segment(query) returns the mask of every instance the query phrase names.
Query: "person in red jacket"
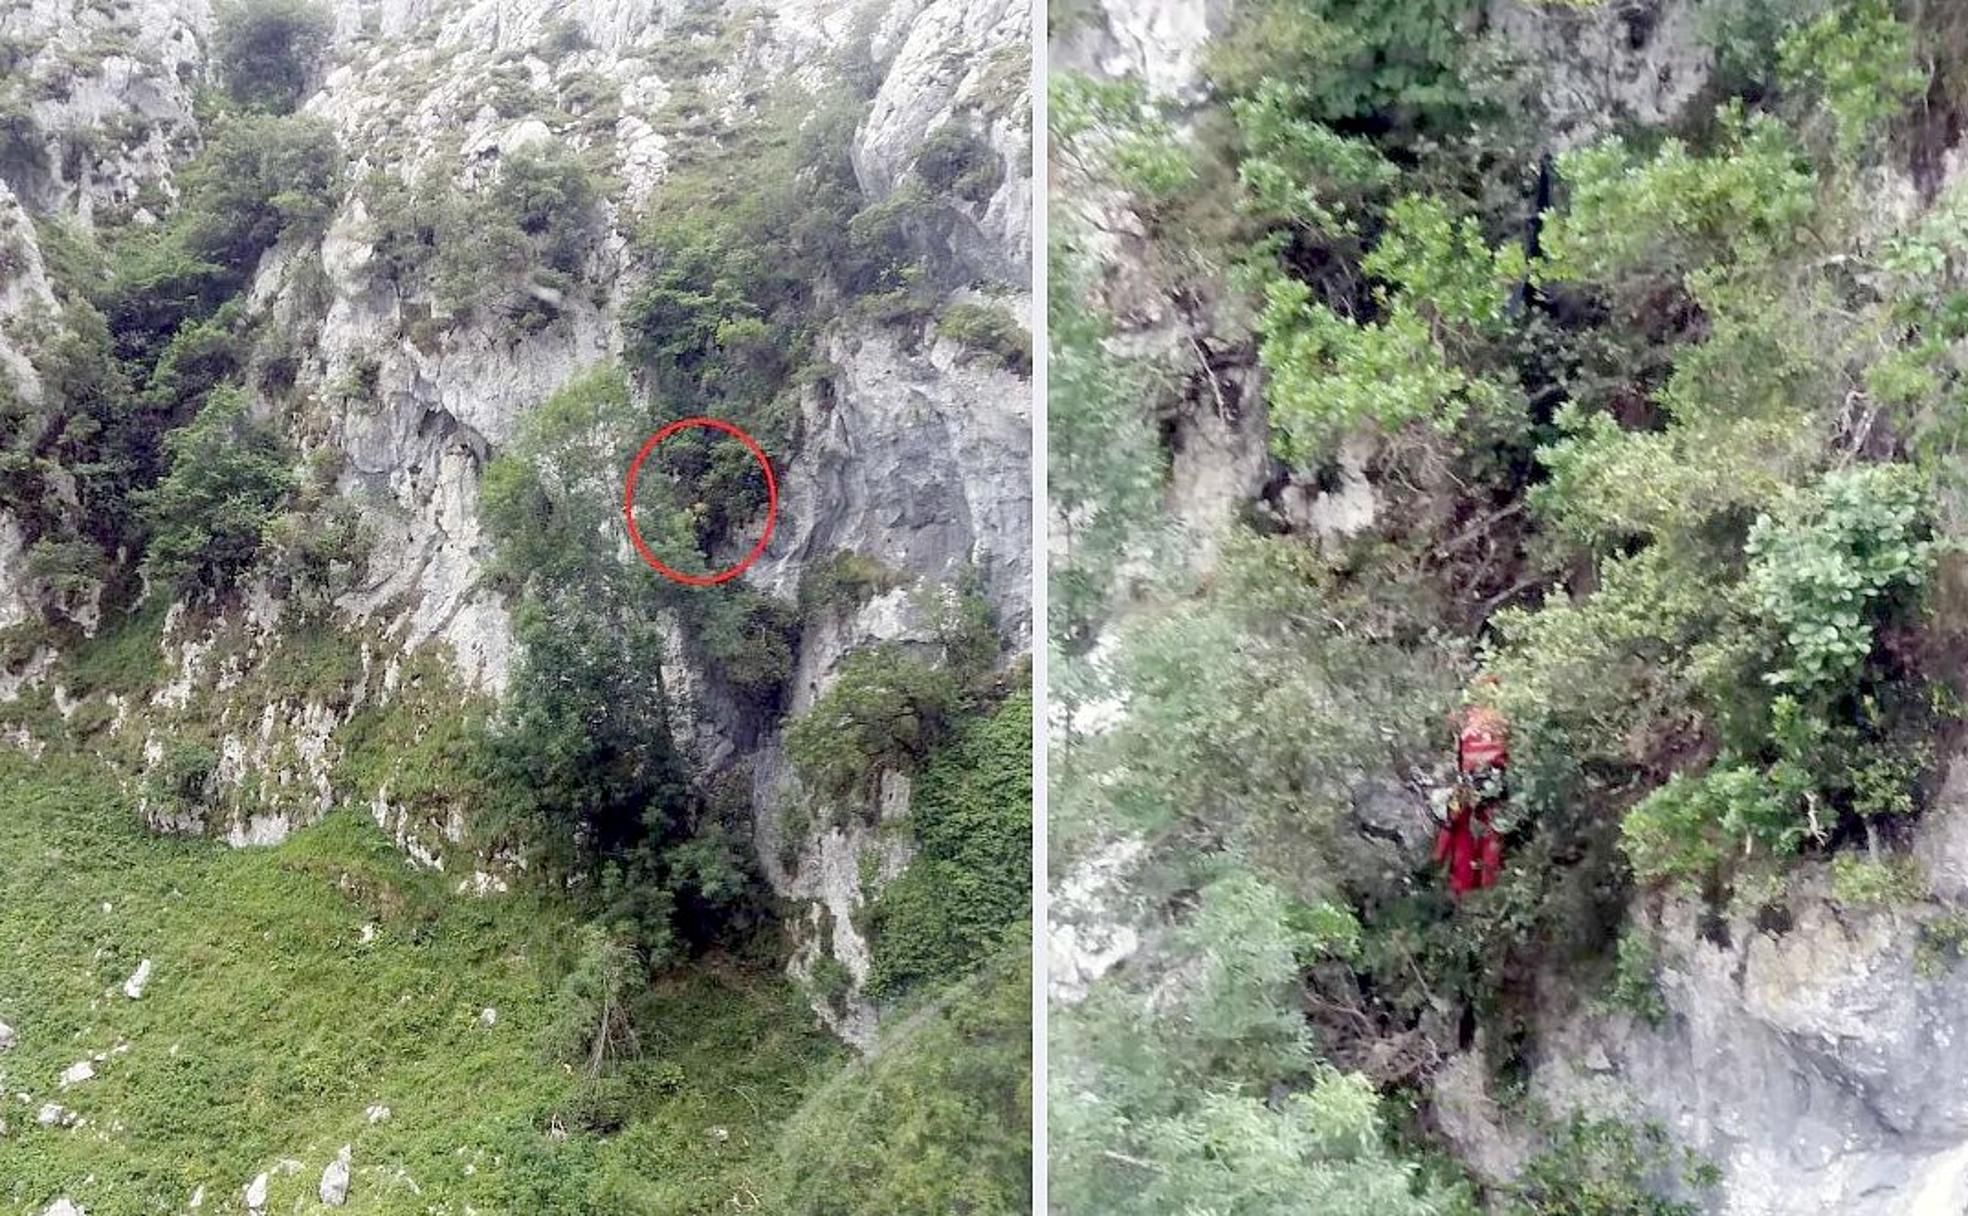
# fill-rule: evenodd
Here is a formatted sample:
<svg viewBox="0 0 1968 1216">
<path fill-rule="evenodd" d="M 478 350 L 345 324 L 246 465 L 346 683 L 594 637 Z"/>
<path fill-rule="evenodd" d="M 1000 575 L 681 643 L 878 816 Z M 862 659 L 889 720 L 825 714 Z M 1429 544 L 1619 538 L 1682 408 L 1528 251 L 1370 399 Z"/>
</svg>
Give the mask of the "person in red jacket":
<svg viewBox="0 0 1968 1216">
<path fill-rule="evenodd" d="M 1488 705 L 1476 704 L 1460 712 L 1457 724 L 1457 771 L 1435 847 L 1434 861 L 1447 864 L 1450 890 L 1455 897 L 1495 884 L 1502 865 L 1502 842 L 1496 816 L 1505 799 L 1504 777 L 1508 764 L 1508 724 L 1500 713 Z"/>
</svg>

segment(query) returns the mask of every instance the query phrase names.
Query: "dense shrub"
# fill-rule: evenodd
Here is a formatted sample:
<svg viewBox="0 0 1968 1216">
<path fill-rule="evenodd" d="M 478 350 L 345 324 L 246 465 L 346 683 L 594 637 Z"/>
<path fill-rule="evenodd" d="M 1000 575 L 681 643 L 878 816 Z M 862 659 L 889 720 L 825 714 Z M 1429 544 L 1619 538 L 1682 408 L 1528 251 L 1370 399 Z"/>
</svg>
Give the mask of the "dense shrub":
<svg viewBox="0 0 1968 1216">
<path fill-rule="evenodd" d="M 1056 1009 L 1052 1017 L 1050 1126 L 1053 1194 L 1064 1208 L 1137 1216 L 1202 1208 L 1254 1212 L 1289 1210 L 1322 1216 L 1368 1212 L 1418 1216 L 1449 1210 L 1452 1197 L 1387 1149 L 1387 1112 L 1368 1081 L 1318 1063 L 1294 989 L 1303 967 L 1323 956 L 1339 940 L 1303 931 L 1284 892 L 1247 874 L 1218 877 L 1195 894 L 1196 914 L 1174 940 L 1185 980 L 1152 1002 L 1115 985 L 1076 1006 Z"/>
<path fill-rule="evenodd" d="M 318 58 L 333 32 L 333 15 L 313 0 L 230 0 L 219 7 L 212 45 L 220 75 L 233 99 L 244 106 L 283 115 L 294 110 L 302 99 Z"/>
<path fill-rule="evenodd" d="M 218 756 L 210 747 L 194 741 L 178 740 L 167 746 L 149 776 L 147 793 L 167 811 L 182 814 L 195 814 L 206 806 L 213 775 L 217 768 Z"/>
<path fill-rule="evenodd" d="M 943 123 L 930 132 L 919 149 L 914 164 L 915 171 L 934 192 L 973 204 L 988 203 L 1004 179 L 1003 161 L 988 141 L 960 118 Z"/>
<path fill-rule="evenodd" d="M 1807 692 L 1847 680 L 1873 650 L 1878 621 L 1927 581 L 1935 560 L 1935 546 L 1928 536 L 1926 495 L 1910 467 L 1874 466 L 1836 472 L 1785 505 L 1780 514 L 1760 518 L 1749 534 L 1750 584 L 1760 611 L 1783 633 L 1787 661 L 1765 677 L 1774 685 Z"/>
<path fill-rule="evenodd" d="M 639 1036 L 633 1022 L 633 1007 L 647 980 L 644 962 L 633 945 L 608 934 L 603 928 L 591 925 L 583 928 L 574 966 L 556 991 L 554 1015 L 546 1034 L 546 1050 L 554 1058 L 578 1065 L 590 1079 L 600 1078 L 639 1050 Z"/>
<path fill-rule="evenodd" d="M 704 591 L 687 614 L 708 659 L 727 682 L 758 711 L 775 709 L 793 666 L 793 650 L 801 617 L 795 605 L 734 582 Z"/>
<path fill-rule="evenodd" d="M 430 173 L 409 184 L 386 173 L 374 173 L 360 185 L 379 268 L 389 281 L 413 293 L 429 287 L 438 315 L 425 333 L 412 333 L 421 342 L 439 326 L 474 314 L 499 317 L 524 332 L 545 328 L 559 316 L 598 231 L 599 186 L 579 156 L 562 145 L 525 146 L 504 157 L 493 180 L 476 193 L 465 193 L 446 175 Z"/>
<path fill-rule="evenodd" d="M 1137 205 L 1151 210 L 1167 202 L 1197 179 L 1192 155 L 1175 139 L 1175 127 L 1162 113 L 1162 106 L 1148 97 L 1140 82 L 1129 78 L 1106 80 L 1075 72 L 1059 72 L 1049 81 L 1050 135 L 1058 154 L 1081 173 L 1105 173 L 1135 194 Z"/>
<path fill-rule="evenodd" d="M 1031 336 L 1014 318 L 1002 309 L 988 304 L 958 302 L 946 305 L 937 318 L 936 331 L 939 335 L 969 347 L 974 353 L 972 357 L 988 361 L 1029 379 L 1032 368 Z"/>
<path fill-rule="evenodd" d="M 999 949 L 1004 937 L 1029 917 L 1032 816 L 1032 702 L 1029 687 L 1014 694 L 988 715 L 971 720 L 926 766 L 913 791 L 910 820 L 920 848 L 916 858 L 897 880 L 882 890 L 870 909 L 869 927 L 874 964 L 868 990 L 891 997 L 914 986 L 954 982 Z"/>
<path fill-rule="evenodd" d="M 250 270 L 261 254 L 282 238 L 319 231 L 338 200 L 342 157 L 331 125 L 319 118 L 246 115 L 225 120 L 180 180 L 185 196 L 183 222 L 187 248 L 239 272 Z"/>
<path fill-rule="evenodd" d="M 1713 1166 L 1686 1152 L 1675 1152 L 1664 1128 L 1651 1123 L 1636 1127 L 1616 1119 L 1578 1115 L 1564 1122 L 1551 1137 L 1551 1144 L 1529 1160 L 1505 1210 L 1509 1216 L 1695 1216 L 1701 1209 L 1693 1202 L 1662 1199 L 1650 1188 L 1660 1175 L 1678 1176 L 1691 1187 L 1712 1186 L 1717 1179 Z"/>
<path fill-rule="evenodd" d="M 848 151 L 864 106 L 857 97 L 837 96 L 814 105 L 797 96 L 775 98 L 756 118 L 719 138 L 717 158 L 683 167 L 641 220 L 636 240 L 649 272 L 624 312 L 630 356 L 648 371 L 661 394 L 695 403 L 688 412 L 716 412 L 746 427 L 769 452 L 784 452 L 791 437 L 786 398 L 813 357 L 811 338 L 844 302 L 857 308 L 870 299 L 913 288 L 912 194 L 901 190 L 886 203 L 865 209 Z"/>
<path fill-rule="evenodd" d="M 1405 143 L 1411 129 L 1447 128 L 1482 112 L 1465 21 L 1476 5 L 1470 0 L 1403 0 L 1382 4 L 1362 4 L 1346 0 L 1266 0 L 1213 43 L 1206 66 L 1211 79 L 1229 95 L 1252 93 L 1271 81 L 1287 82 L 1302 90 L 1308 116 L 1324 124 L 1381 127 L 1385 143 Z"/>
<path fill-rule="evenodd" d="M 932 1007 L 897 1027 L 881 1048 L 796 1111 L 784 1127 L 770 1180 L 774 1208 L 794 1216 L 855 1216 L 868 1212 L 965 1212 L 977 1216 L 1013 1216 L 1030 1210 L 1030 944 L 1014 944 Z"/>
<path fill-rule="evenodd" d="M 905 576 L 888 568 L 877 559 L 854 551 L 842 550 L 822 559 L 807 563 L 803 569 L 797 598 L 801 611 L 810 613 L 823 608 L 846 610 L 857 608 L 869 599 L 901 584 Z"/>
<path fill-rule="evenodd" d="M 273 432 L 249 419 L 250 400 L 242 390 L 227 388 L 213 392 L 191 423 L 165 437 L 168 471 L 155 488 L 136 495 L 151 533 L 144 564 L 147 577 L 185 589 L 228 587 L 258 556 L 266 527 L 293 486 L 290 458 Z"/>
<path fill-rule="evenodd" d="M 836 681 L 810 710 L 786 728 L 786 750 L 809 788 L 821 796 L 837 799 L 866 797 L 879 773 L 887 769 L 913 770 L 943 737 L 962 694 L 955 677 L 939 667 L 892 643 L 858 651 L 847 657 Z"/>
<path fill-rule="evenodd" d="M 165 226 L 127 235 L 115 246 L 106 283 L 88 285 L 90 296 L 105 315 L 121 356 L 143 367 L 154 365 L 182 324 L 204 318 L 246 283 L 262 255 L 278 241 L 318 232 L 339 199 L 341 163 L 338 145 L 329 124 L 313 118 L 248 115 L 225 118 L 178 178 L 184 201 Z"/>
<path fill-rule="evenodd" d="M 1800 28 L 1790 31 L 1779 44 L 1779 73 L 1787 85 L 1815 92 L 1834 123 L 1836 149 L 1845 157 L 1856 157 L 1887 119 L 1895 117 L 1927 90 L 1929 72 L 1914 59 L 1911 30 L 1897 19 L 1886 0 L 1860 0 L 1856 3 L 1836 6 Z"/>
</svg>

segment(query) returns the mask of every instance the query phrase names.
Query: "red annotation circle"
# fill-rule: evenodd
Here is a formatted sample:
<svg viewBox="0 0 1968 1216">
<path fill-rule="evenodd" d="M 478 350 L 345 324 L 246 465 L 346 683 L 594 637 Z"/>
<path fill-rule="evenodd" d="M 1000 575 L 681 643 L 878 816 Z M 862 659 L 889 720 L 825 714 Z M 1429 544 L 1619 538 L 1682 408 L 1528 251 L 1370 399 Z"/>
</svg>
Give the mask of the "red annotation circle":
<svg viewBox="0 0 1968 1216">
<path fill-rule="evenodd" d="M 692 586 L 706 586 L 721 583 L 742 574 L 761 556 L 772 534 L 778 510 L 778 490 L 770 462 L 756 441 L 741 427 L 717 417 L 700 416 L 681 419 L 667 424 L 648 438 L 629 464 L 626 480 L 623 509 L 631 541 L 642 559 L 656 571 L 677 582 Z M 734 565 L 712 574 L 694 575 L 673 569 L 656 557 L 640 534 L 634 514 L 636 486 L 642 464 L 659 443 L 682 430 L 695 427 L 711 428 L 732 436 L 745 446 L 763 471 L 767 492 L 767 514 L 762 534 L 748 553 Z"/>
</svg>

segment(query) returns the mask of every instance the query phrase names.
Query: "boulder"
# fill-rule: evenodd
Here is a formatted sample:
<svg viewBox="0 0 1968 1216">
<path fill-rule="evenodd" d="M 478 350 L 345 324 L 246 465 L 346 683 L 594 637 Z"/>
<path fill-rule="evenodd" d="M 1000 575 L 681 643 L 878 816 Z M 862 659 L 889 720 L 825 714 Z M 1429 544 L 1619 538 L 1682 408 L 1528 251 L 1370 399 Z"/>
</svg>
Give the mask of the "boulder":
<svg viewBox="0 0 1968 1216">
<path fill-rule="evenodd" d="M 319 1196 L 322 1203 L 333 1208 L 343 1206 L 347 1201 L 350 1183 L 350 1165 L 352 1146 L 344 1145 L 334 1160 L 324 1169 L 319 1186 Z"/>
</svg>

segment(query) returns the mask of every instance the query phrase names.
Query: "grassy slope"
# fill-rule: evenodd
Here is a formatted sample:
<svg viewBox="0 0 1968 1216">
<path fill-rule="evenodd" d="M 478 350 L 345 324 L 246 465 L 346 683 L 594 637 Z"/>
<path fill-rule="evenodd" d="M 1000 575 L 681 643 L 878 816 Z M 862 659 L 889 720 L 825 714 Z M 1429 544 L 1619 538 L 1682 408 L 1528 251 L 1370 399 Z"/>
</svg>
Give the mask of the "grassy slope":
<svg viewBox="0 0 1968 1216">
<path fill-rule="evenodd" d="M 350 1213 L 728 1212 L 754 1192 L 771 1212 L 765 1164 L 778 1119 L 837 1064 L 837 1055 L 782 979 L 703 964 L 661 988 L 647 1012 L 632 1121 L 611 1137 L 545 1134 L 575 1103 L 576 1080 L 538 1048 L 575 923 L 562 910 L 523 893 L 483 900 L 449 894 L 453 879 L 414 871 L 362 817 L 345 809 L 276 849 L 233 851 L 203 841 L 156 838 L 142 831 L 107 773 L 85 761 L 0 759 L 0 1019 L 18 1029 L 20 1046 L 0 1056 L 0 1214 L 33 1213 L 64 1193 L 98 1216 L 181 1210 L 195 1187 L 206 1188 L 205 1212 L 242 1210 L 241 1189 L 260 1170 L 274 1170 L 270 1211 L 314 1211 L 320 1170 L 344 1142 L 355 1148 Z M 99 1077 L 61 1093 L 55 1078 L 74 1061 L 129 1044 L 97 1066 Z M 75 1130 L 36 1126 L 33 1113 L 47 1100 L 69 1105 L 89 1121 Z M 143 957 L 154 959 L 155 976 L 140 1002 L 115 991 Z M 363 1112 L 373 1102 L 391 1107 L 391 1120 L 371 1125 Z M 276 1170 L 282 1157 L 302 1163 L 296 1174 Z"/>
</svg>

